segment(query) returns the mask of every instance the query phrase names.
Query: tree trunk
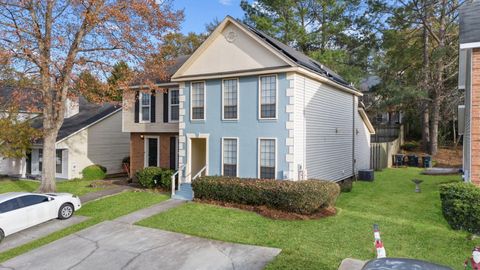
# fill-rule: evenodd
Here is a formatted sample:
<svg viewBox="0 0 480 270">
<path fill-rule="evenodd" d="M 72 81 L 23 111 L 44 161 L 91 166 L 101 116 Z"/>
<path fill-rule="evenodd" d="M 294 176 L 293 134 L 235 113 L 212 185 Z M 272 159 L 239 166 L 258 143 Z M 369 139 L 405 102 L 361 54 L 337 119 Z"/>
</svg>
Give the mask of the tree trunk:
<svg viewBox="0 0 480 270">
<path fill-rule="evenodd" d="M 44 135 L 43 149 L 42 172 L 42 181 L 39 190 L 43 193 L 56 192 L 56 176 L 55 178 L 56 170 L 56 148 L 55 150 L 56 139 L 58 131 L 54 133 L 54 130 L 48 130 Z"/>
<path fill-rule="evenodd" d="M 428 104 L 424 109 L 422 113 L 422 145 L 423 149 L 425 152 L 429 152 L 430 140 L 430 129 L 429 125 L 430 117 L 429 113 Z"/>
<path fill-rule="evenodd" d="M 430 154 L 432 155 L 436 155 L 438 151 L 438 128 L 440 117 L 440 101 L 437 94 L 435 94 L 435 95 L 432 102 L 431 113 L 432 111 L 432 116 L 430 128 Z"/>
</svg>

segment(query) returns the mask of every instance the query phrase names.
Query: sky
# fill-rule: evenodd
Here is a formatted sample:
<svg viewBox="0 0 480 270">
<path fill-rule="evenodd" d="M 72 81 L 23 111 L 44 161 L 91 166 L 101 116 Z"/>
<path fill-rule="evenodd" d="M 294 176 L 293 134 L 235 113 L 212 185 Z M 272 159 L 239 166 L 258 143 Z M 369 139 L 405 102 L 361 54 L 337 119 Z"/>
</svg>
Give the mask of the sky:
<svg viewBox="0 0 480 270">
<path fill-rule="evenodd" d="M 220 21 L 224 19 L 225 16 L 229 15 L 235 18 L 243 18 L 243 12 L 240 6 L 240 0 L 174 0 L 174 9 L 184 9 L 185 19 L 181 26 L 181 33 L 195 32 L 198 33 L 204 32 L 206 24 L 211 22 L 216 18 Z"/>
</svg>

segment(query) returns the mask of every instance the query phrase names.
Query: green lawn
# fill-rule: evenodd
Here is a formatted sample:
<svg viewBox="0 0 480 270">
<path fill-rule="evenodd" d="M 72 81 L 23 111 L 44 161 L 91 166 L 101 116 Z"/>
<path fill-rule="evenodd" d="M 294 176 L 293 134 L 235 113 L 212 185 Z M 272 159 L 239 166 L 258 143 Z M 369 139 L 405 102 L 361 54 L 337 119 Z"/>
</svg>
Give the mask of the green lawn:
<svg viewBox="0 0 480 270">
<path fill-rule="evenodd" d="M 76 214 L 90 217 L 90 219 L 78 224 L 54 233 L 40 239 L 0 254 L 0 262 L 2 262 L 26 252 L 33 249 L 49 243 L 73 233 L 94 225 L 103 221 L 115 219 L 116 218 L 163 201 L 168 199 L 168 196 L 156 193 L 146 192 L 123 192 L 123 193 L 95 201 L 84 204 L 83 206 Z"/>
<path fill-rule="evenodd" d="M 337 269 L 342 259 L 349 257 L 367 260 L 374 258 L 372 225 L 378 222 L 387 253 L 391 257 L 406 257 L 423 259 L 451 266 L 455 269 L 463 269 L 463 263 L 475 244 L 480 244 L 480 239 L 469 241 L 466 233 L 451 230 L 441 214 L 438 185 L 442 183 L 461 180 L 456 176 L 422 176 L 419 169 L 391 169 L 376 173 L 376 179 L 373 183 L 365 182 L 356 182 L 352 192 L 342 194 L 337 203 L 338 214 L 333 217 L 307 221 L 281 221 L 268 219 L 251 212 L 197 203 L 189 203 L 139 222 L 140 225 L 225 241 L 281 248 L 283 250 L 276 260 L 269 264 L 267 269 Z M 422 194 L 414 193 L 413 178 L 419 178 L 425 181 L 422 185 Z"/>
<path fill-rule="evenodd" d="M 84 180 L 68 180 L 70 181 L 57 182 L 57 192 L 66 192 L 74 194 L 80 196 L 90 192 L 101 190 L 103 188 L 95 188 L 89 187 L 92 181 Z M 0 180 L 0 193 L 13 192 L 22 191 L 29 192 L 33 192 L 38 188 L 40 184 L 38 181 L 28 180 L 12 180 L 4 178 Z"/>
</svg>

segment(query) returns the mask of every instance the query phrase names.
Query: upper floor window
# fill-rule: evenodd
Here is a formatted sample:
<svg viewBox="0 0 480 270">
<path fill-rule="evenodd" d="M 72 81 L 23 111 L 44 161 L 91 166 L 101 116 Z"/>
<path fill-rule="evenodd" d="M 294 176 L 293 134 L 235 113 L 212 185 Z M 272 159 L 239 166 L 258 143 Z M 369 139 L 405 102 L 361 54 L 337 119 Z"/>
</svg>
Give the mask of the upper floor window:
<svg viewBox="0 0 480 270">
<path fill-rule="evenodd" d="M 276 165 L 276 139 L 260 139 L 259 142 L 259 170 L 260 168 L 259 177 L 262 179 L 275 179 Z"/>
<path fill-rule="evenodd" d="M 140 111 L 139 109 L 140 115 L 140 121 L 143 122 L 150 122 L 151 110 L 151 94 L 149 93 L 145 93 L 141 92 L 140 95 Z"/>
<path fill-rule="evenodd" d="M 205 118 L 205 83 L 203 82 L 195 82 L 191 84 L 191 119 L 194 120 L 204 120 Z"/>
<path fill-rule="evenodd" d="M 171 89 L 169 92 L 169 115 L 170 117 L 169 122 L 175 122 L 179 120 L 179 90 L 177 89 Z"/>
<path fill-rule="evenodd" d="M 225 176 L 230 176 L 235 177 L 237 176 L 238 148 L 238 139 L 236 138 L 223 138 L 222 142 L 223 142 L 222 146 L 223 168 L 222 168 L 224 177 Z"/>
<path fill-rule="evenodd" d="M 261 76 L 260 79 L 260 119 L 275 119 L 277 116 L 276 108 L 277 98 L 277 79 L 275 75 L 271 75 L 267 76 Z"/>
<path fill-rule="evenodd" d="M 223 99 L 223 120 L 234 120 L 238 119 L 238 79 L 228 79 L 223 81 L 223 91 L 222 95 Z"/>
</svg>

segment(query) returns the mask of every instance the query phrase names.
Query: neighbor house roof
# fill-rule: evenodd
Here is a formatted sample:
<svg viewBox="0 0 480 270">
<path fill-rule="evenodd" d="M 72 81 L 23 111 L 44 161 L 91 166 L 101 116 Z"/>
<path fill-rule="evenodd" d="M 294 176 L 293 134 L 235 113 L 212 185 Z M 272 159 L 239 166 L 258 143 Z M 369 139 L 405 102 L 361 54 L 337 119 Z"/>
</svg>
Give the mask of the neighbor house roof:
<svg viewBox="0 0 480 270">
<path fill-rule="evenodd" d="M 41 111 L 43 107 L 41 103 L 41 94 L 39 91 L 32 88 L 24 88 L 9 86 L 5 86 L 0 88 L 0 110 L 3 104 L 15 103 L 19 106 L 18 108 L 20 112 L 29 113 L 37 113 Z"/>
<path fill-rule="evenodd" d="M 255 28 L 239 21 L 229 16 L 229 18 L 244 26 L 248 30 L 252 33 L 256 35 L 278 51 L 285 56 L 300 66 L 306 68 L 327 78 L 346 87 L 354 89 L 349 83 L 339 75 L 327 67 L 315 60 L 291 47 L 285 44 L 270 36 L 262 31 Z"/>
<path fill-rule="evenodd" d="M 460 9 L 460 48 L 476 48 L 480 47 L 480 0 L 475 0 L 471 2 L 467 0 Z"/>
<path fill-rule="evenodd" d="M 58 133 L 57 142 L 58 142 L 70 136 L 75 133 L 88 127 L 94 124 L 117 111 L 121 110 L 121 106 L 119 105 L 107 103 L 101 105 L 95 104 L 88 102 L 85 98 L 81 97 L 79 99 L 79 112 L 71 117 L 64 119 L 64 122 Z M 33 122 L 33 127 L 41 129 L 43 126 L 43 117 L 39 116 Z M 36 143 L 42 143 L 40 141 Z"/>
</svg>

